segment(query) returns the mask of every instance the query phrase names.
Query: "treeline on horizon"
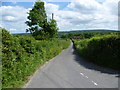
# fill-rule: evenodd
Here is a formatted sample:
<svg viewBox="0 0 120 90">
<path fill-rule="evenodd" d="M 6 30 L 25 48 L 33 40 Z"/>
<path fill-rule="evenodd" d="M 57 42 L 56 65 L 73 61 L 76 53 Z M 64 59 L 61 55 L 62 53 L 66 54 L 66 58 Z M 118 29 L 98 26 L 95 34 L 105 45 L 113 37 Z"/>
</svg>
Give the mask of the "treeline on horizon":
<svg viewBox="0 0 120 90">
<path fill-rule="evenodd" d="M 77 39 L 81 39 L 90 38 L 96 36 L 108 35 L 109 33 L 109 35 L 112 34 L 117 34 L 115 35 L 120 34 L 120 32 L 118 31 L 104 30 L 84 30 L 82 31 L 70 31 L 66 32 L 68 31 L 64 32 L 59 32 L 59 37 L 64 38 L 72 38 L 70 39 L 75 38 L 77 37 L 75 36 L 81 36 Z"/>
</svg>

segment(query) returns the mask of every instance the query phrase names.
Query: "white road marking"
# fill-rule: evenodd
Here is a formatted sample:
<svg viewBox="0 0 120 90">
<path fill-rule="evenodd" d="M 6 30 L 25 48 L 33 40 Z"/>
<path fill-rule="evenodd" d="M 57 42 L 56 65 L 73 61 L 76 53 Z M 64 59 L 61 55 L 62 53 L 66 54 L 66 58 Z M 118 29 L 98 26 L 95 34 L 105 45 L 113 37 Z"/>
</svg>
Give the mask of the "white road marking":
<svg viewBox="0 0 120 90">
<path fill-rule="evenodd" d="M 96 82 L 92 81 L 94 84 L 94 85 L 98 85 Z"/>
<path fill-rule="evenodd" d="M 83 76 L 85 75 L 83 73 L 79 73 Z"/>
<path fill-rule="evenodd" d="M 93 84 L 97 86 L 98 84 L 96 82 L 92 81 Z M 82 73 L 80 73 L 81 75 L 87 78 L 89 77 L 87 76 L 86 76 Z"/>
</svg>

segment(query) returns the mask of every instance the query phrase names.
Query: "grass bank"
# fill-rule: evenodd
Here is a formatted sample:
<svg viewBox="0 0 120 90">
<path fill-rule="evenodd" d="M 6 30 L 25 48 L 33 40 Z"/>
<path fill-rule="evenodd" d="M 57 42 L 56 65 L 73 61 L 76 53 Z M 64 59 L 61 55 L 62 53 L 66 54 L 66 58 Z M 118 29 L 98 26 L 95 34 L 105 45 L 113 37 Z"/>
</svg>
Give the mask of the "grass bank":
<svg viewBox="0 0 120 90">
<path fill-rule="evenodd" d="M 27 81 L 29 76 L 35 72 L 36 70 L 37 69 L 47 61 L 59 54 L 62 50 L 67 48 L 70 44 L 70 40 L 61 40 L 63 39 L 56 40 L 58 39 L 50 40 L 44 40 L 40 41 L 36 40 L 31 36 L 22 35 L 14 36 L 10 34 L 5 29 L 1 29 L 2 31 L 2 88 L 19 88 L 23 86 Z"/>
</svg>

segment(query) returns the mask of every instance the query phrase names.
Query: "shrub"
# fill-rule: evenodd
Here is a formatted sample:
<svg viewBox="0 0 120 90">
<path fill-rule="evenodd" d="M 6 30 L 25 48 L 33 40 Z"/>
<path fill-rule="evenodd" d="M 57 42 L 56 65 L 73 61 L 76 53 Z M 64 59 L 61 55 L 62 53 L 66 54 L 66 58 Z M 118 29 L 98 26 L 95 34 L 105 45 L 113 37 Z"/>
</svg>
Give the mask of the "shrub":
<svg viewBox="0 0 120 90">
<path fill-rule="evenodd" d="M 115 69 L 119 70 L 120 66 L 119 63 L 120 65 L 120 59 L 119 52 L 120 54 L 120 49 L 118 45 L 120 44 L 120 37 L 118 35 L 114 34 L 112 35 L 110 35 L 95 37 L 88 39 L 84 39 L 79 41 L 75 40 L 75 45 L 80 55 L 87 59 L 88 60 L 99 65 Z"/>
</svg>

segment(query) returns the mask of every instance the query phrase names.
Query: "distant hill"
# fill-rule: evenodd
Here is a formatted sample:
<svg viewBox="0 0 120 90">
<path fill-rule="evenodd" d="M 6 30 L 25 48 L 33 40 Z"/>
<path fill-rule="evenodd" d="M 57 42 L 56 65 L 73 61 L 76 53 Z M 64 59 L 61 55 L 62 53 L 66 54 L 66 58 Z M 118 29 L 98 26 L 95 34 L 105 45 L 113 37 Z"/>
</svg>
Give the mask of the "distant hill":
<svg viewBox="0 0 120 90">
<path fill-rule="evenodd" d="M 80 30 L 68 31 L 59 31 L 59 35 L 61 33 L 74 33 L 87 32 L 120 32 L 120 31 L 114 30 L 109 30 L 101 29 L 103 30 L 99 29 L 94 29 L 96 30 Z"/>
<path fill-rule="evenodd" d="M 13 33 L 15 34 L 11 34 L 14 35 L 30 35 L 30 33 Z"/>
<path fill-rule="evenodd" d="M 68 31 L 58 31 L 59 34 L 66 33 L 74 33 L 87 32 L 120 32 L 120 31 L 115 30 L 111 30 L 101 29 L 95 29 L 93 30 L 80 30 Z M 14 33 L 16 34 L 12 34 L 15 35 L 30 35 L 30 33 Z"/>
</svg>

